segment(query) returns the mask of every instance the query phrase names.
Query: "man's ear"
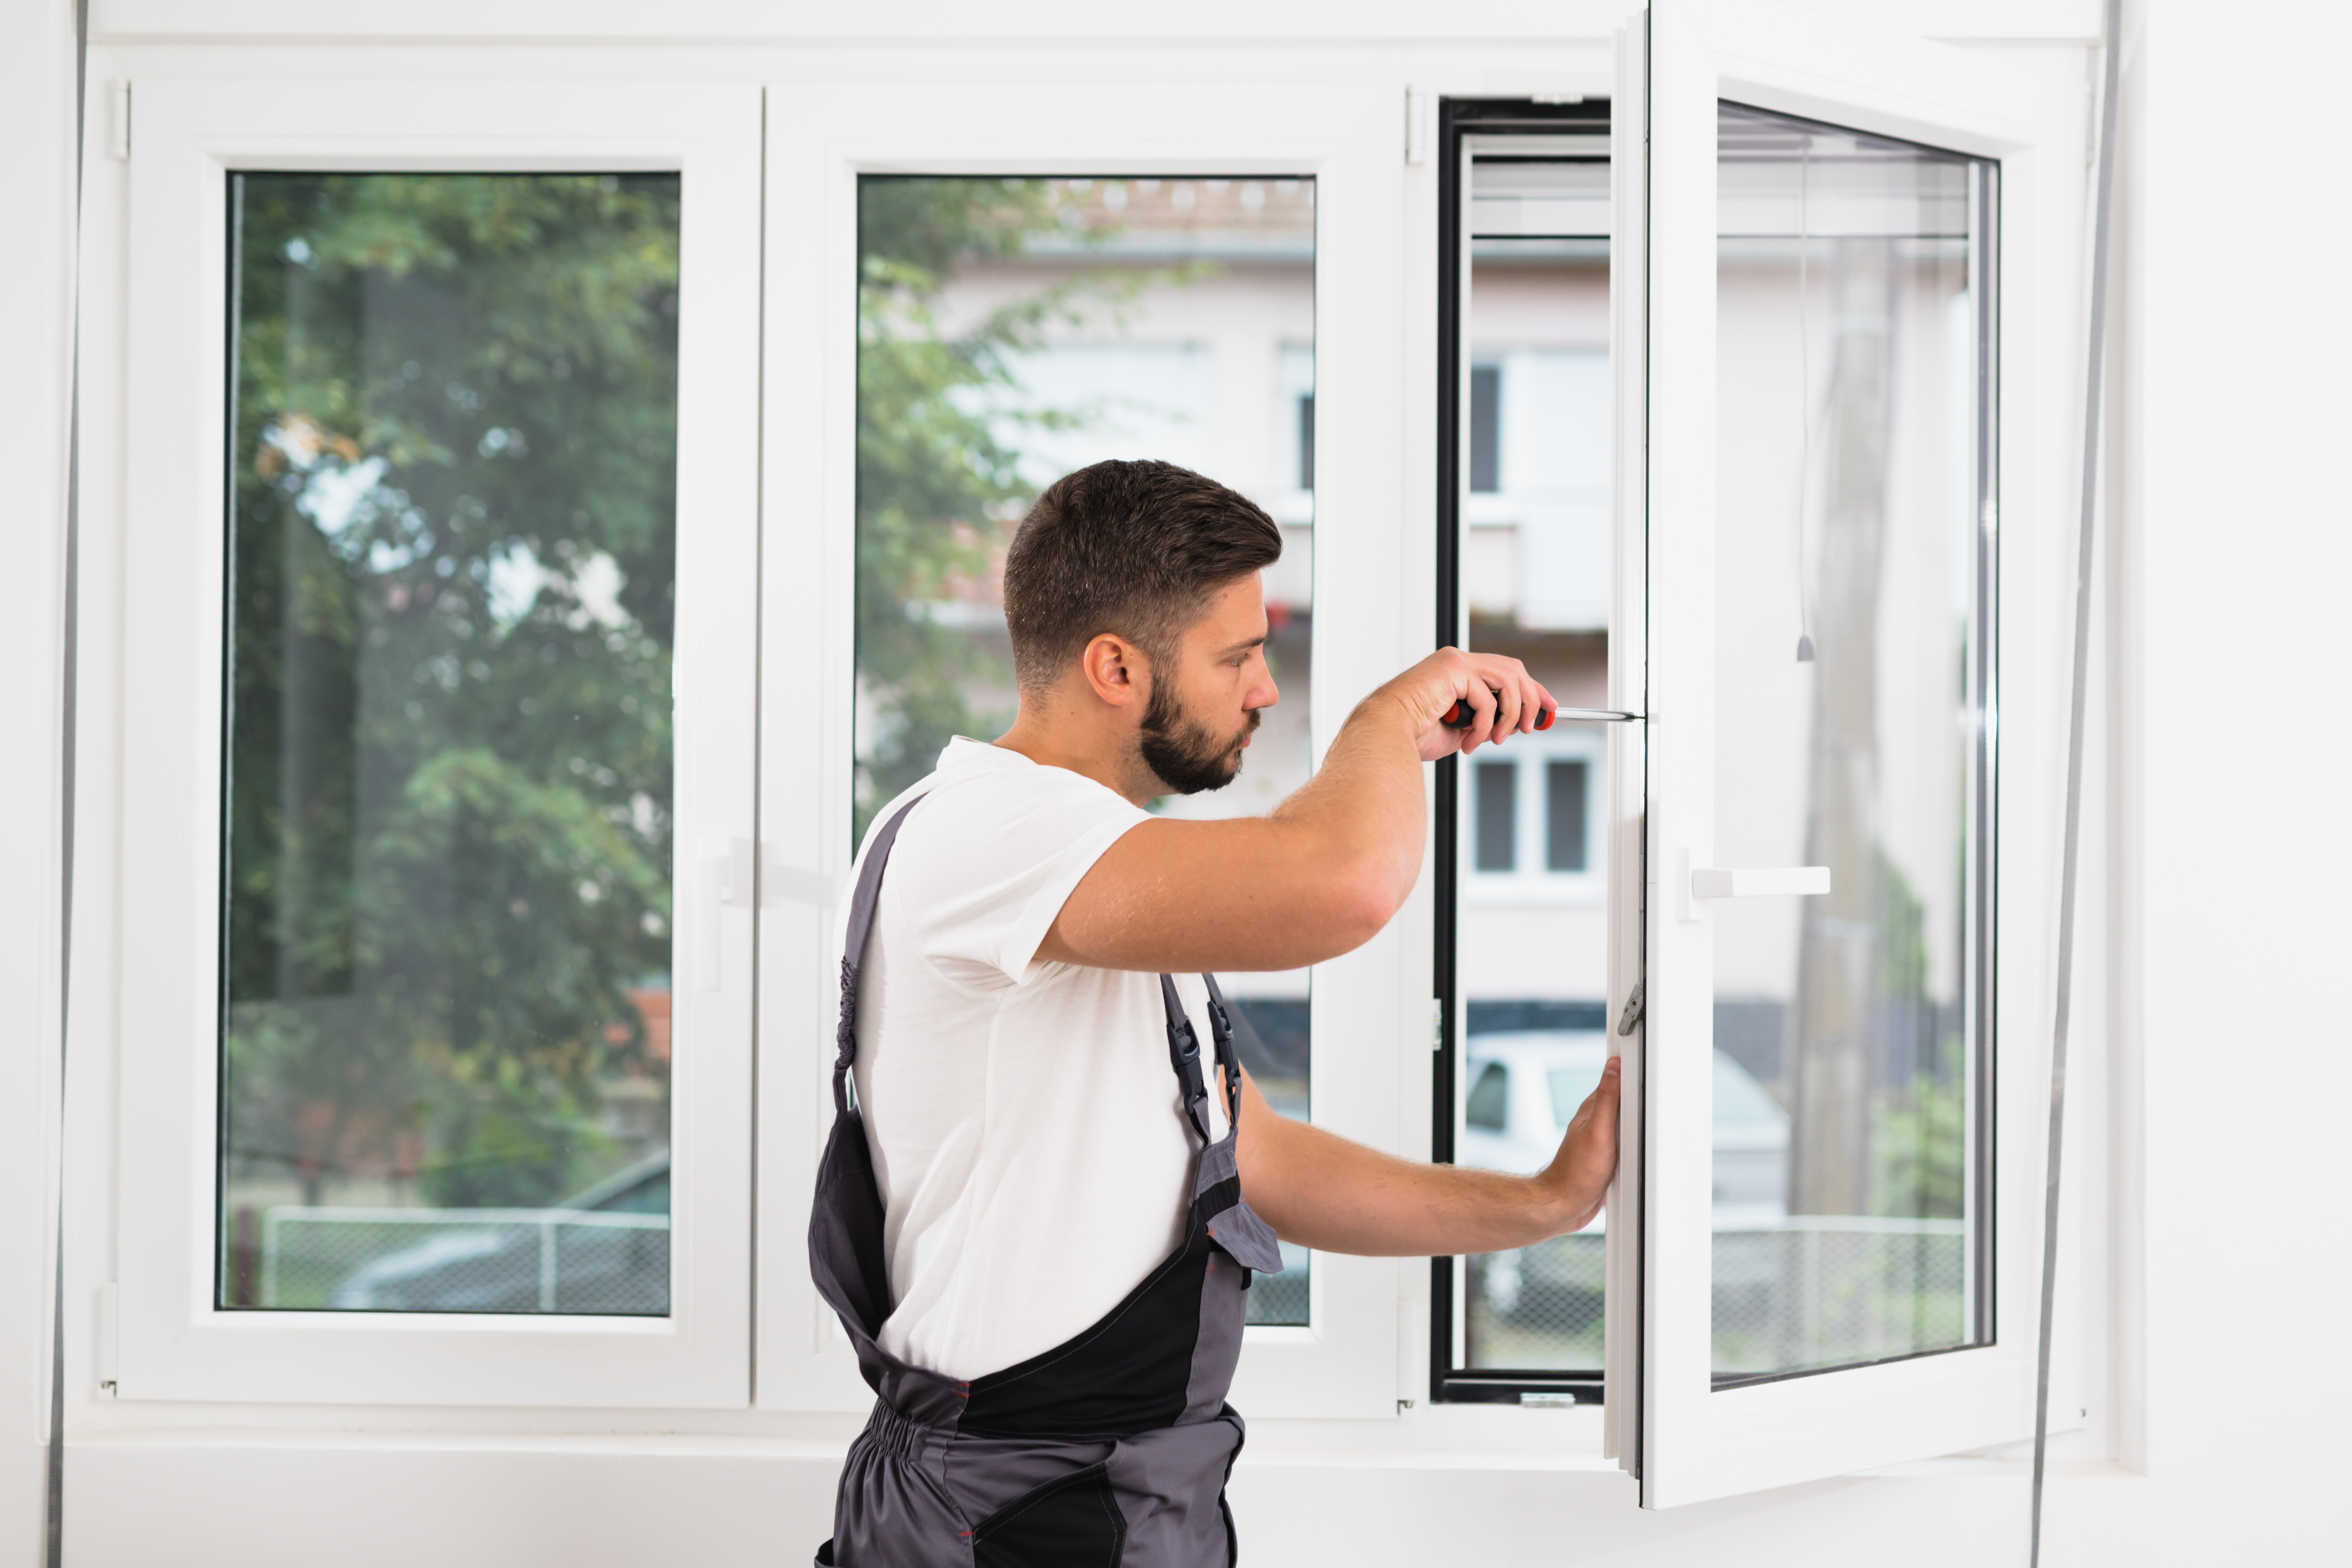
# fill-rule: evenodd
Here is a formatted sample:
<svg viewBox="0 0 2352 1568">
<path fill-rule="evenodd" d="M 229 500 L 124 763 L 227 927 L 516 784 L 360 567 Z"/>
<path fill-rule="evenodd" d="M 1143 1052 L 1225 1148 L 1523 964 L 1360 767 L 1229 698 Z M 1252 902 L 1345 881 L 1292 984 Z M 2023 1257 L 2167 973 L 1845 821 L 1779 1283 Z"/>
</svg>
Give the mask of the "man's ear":
<svg viewBox="0 0 2352 1568">
<path fill-rule="evenodd" d="M 1093 637 L 1083 651 L 1081 661 L 1083 676 L 1097 700 L 1115 708 L 1125 708 L 1140 702 L 1149 692 L 1149 665 L 1140 649 L 1114 634 L 1105 633 Z"/>
</svg>

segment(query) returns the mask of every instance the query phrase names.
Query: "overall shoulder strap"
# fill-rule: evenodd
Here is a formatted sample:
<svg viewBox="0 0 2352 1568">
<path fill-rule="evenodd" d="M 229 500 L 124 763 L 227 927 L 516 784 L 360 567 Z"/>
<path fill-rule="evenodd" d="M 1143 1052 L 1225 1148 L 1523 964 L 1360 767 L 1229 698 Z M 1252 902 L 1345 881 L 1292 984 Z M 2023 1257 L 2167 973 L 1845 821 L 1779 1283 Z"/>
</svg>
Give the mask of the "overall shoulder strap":
<svg viewBox="0 0 2352 1568">
<path fill-rule="evenodd" d="M 1171 977 L 1164 973 L 1159 975 L 1172 1067 L 1178 1080 L 1185 1112 L 1204 1145 L 1213 1142 L 1206 1113 L 1207 1094 L 1198 1037 L 1178 997 Z"/>
<path fill-rule="evenodd" d="M 926 797 L 919 795 L 874 829 L 851 903 L 842 958 L 840 1009 L 836 1033 L 837 1052 L 833 1084 L 837 1112 L 845 1114 L 848 1108 L 848 1076 L 856 1057 L 859 973 L 877 901 L 880 884 L 897 837 L 909 812 Z"/>
</svg>

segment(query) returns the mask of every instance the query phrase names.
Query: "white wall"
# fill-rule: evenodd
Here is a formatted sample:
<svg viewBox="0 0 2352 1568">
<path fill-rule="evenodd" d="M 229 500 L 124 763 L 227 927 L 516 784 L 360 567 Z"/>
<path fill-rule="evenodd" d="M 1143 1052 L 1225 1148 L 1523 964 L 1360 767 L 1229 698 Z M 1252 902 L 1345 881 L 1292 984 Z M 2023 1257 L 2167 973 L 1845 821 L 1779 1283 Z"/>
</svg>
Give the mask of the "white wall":
<svg viewBox="0 0 2352 1568">
<path fill-rule="evenodd" d="M 2126 1173 L 2144 1174 L 2144 1205 L 2124 1234 L 2146 1328 L 2126 1317 L 2123 1380 L 2145 1374 L 2145 1415 L 2120 1432 L 2121 1456 L 2150 1475 L 2105 1511 L 2143 1562 L 2219 1554 L 2272 1564 L 2345 1560 L 2344 1531 L 2322 1511 L 2352 1454 L 2343 1343 L 2352 1263 L 2334 1237 L 2344 1189 L 2342 1108 L 2352 1101 L 2352 1022 L 2344 999 L 2352 919 L 2326 882 L 2352 866 L 2352 826 L 2343 804 L 2346 585 L 2352 570 L 2352 510 L 2340 468 L 2352 423 L 2352 305 L 2342 279 L 2352 219 L 2329 191 L 2352 19 L 2342 6 L 2307 3 L 2269 9 L 2258 26 L 2230 5 L 2154 0 L 2146 15 L 2134 230 L 2128 239 L 2127 527 L 2116 537 L 2125 615 L 2111 646 L 2140 673 L 2128 689 L 2123 824 L 2129 893 L 2143 893 L 2144 947 L 2118 954 L 2138 985 L 2138 1079 L 2117 1087 L 2144 1113 L 2144 1144 L 2117 1151 Z"/>
<path fill-rule="evenodd" d="M 2048 1563 L 2340 1563 L 2346 1554 L 2332 1489 L 2351 1455 L 2344 1343 L 2352 1267 L 2336 1233 L 2352 1080 L 2343 957 L 2352 926 L 2326 880 L 2352 866 L 2337 715 L 2352 513 L 2333 462 L 2352 426 L 2344 214 L 2331 175 L 2352 16 L 2315 0 L 2247 12 L 2214 0 L 2150 0 L 2134 12 L 2122 260 L 2104 716 L 2116 765 L 2101 778 L 2088 953 L 2116 1068 L 2083 1089 L 2104 1099 L 2105 1145 L 2077 1150 L 2076 1173 L 2104 1165 L 2111 1194 L 2086 1244 L 2113 1271 L 2101 1423 L 2053 1480 Z M 78 1564 L 790 1563 L 824 1532 L 837 1438 L 297 1435 L 115 1431 L 69 1446 L 68 1563 Z M 37 1562 L 56 1000 L 55 878 L 69 70 L 68 0 L 14 0 L 0 12 L 0 463 L 9 479 L 0 698 L 16 764 L 0 775 L 0 975 L 15 1025 L 0 1052 L 0 1564 Z M 1250 1561 L 1368 1563 L 1977 1564 L 2023 1561 L 2025 1482 L 2015 1455 L 1949 1461 L 1650 1516 L 1597 1458 L 1515 1458 L 1478 1447 L 1366 1454 L 1348 1426 L 1263 1427 L 1233 1485 Z M 1969 9 L 1969 31 L 2049 34 L 2051 8 L 2005 5 Z M 185 32 L 191 5 L 133 0 L 103 10 L 113 26 Z M 1897 0 L 1822 0 L 1824 8 L 1936 26 L 1949 9 Z M 1477 1413 L 1481 1420 L 1557 1420 L 1565 1447 L 1591 1447 L 1592 1412 Z M 1248 31 L 1309 29 L 1312 10 L 1255 5 Z M 1535 8 L 1429 24 L 1540 32 Z M 287 22 L 325 27 L 364 8 L 290 5 Z M 1424 13 L 1390 5 L 1360 26 L 1395 36 Z M 1070 31 L 1095 31 L 1096 8 L 1066 7 Z M 499 6 L 449 11 L 453 29 Z M 607 33 L 621 11 L 572 25 Z"/>
<path fill-rule="evenodd" d="M 0 785 L 0 996 L 6 997 L 9 1026 L 0 1033 L 0 1563 L 37 1563 L 45 1527 L 50 1305 L 53 1278 L 59 976 L 58 870 L 63 568 L 72 173 L 73 11 L 64 0 L 0 5 L 0 729 L 11 754 Z"/>
</svg>

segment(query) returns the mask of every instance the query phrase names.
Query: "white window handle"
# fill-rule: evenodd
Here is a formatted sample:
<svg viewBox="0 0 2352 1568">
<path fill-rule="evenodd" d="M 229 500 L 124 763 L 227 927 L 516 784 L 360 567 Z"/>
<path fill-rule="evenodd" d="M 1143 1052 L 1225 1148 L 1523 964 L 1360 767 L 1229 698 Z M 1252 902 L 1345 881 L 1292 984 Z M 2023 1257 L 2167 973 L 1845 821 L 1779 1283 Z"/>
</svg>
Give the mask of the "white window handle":
<svg viewBox="0 0 2352 1568">
<path fill-rule="evenodd" d="M 1704 916 L 1704 901 L 1727 898 L 1825 895 L 1832 889 L 1831 870 L 1827 866 L 1737 869 L 1691 867 L 1688 849 L 1676 850 L 1677 915 L 1684 922 L 1696 922 Z"/>
<path fill-rule="evenodd" d="M 1825 867 L 1725 869 L 1717 868 L 1697 868 L 1692 869 L 1690 889 L 1693 899 L 1826 895 L 1832 890 L 1831 868 Z"/>
</svg>

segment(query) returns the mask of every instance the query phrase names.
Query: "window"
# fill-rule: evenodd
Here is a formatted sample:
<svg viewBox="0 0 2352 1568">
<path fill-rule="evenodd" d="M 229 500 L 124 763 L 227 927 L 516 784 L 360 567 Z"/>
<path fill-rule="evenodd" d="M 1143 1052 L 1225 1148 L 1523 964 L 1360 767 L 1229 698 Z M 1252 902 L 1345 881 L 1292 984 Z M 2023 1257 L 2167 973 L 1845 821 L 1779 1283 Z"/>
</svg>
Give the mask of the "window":
<svg viewBox="0 0 2352 1568">
<path fill-rule="evenodd" d="M 128 296 L 151 302 L 128 341 L 127 470 L 122 825 L 122 1066 L 119 1390 L 125 1398 L 686 1407 L 741 1403 L 748 1383 L 751 876 L 752 747 L 758 355 L 731 323 L 756 317 L 760 95 L 741 89 L 639 89 L 621 105 L 574 89 L 509 83 L 418 121 L 413 91 L 389 84 L 163 82 L 143 88 Z"/>
<path fill-rule="evenodd" d="M 1500 491 L 1500 367 L 1492 364 L 1474 366 L 1469 374 L 1469 428 L 1468 489 L 1475 494 L 1493 494 Z"/>
<path fill-rule="evenodd" d="M 1241 778 L 1225 791 L 1157 803 L 1168 814 L 1262 813 L 1310 774 L 1346 707 L 1395 668 L 1403 505 L 1392 475 L 1404 404 L 1402 276 L 1384 262 L 1404 207 L 1392 91 L 1349 85 L 1249 96 L 1204 134 L 1196 91 L 1178 85 L 1079 84 L 1013 99 L 978 81 L 919 89 L 800 84 L 769 97 L 768 363 L 825 367 L 769 381 L 770 530 L 761 605 L 763 885 L 778 891 L 761 910 L 760 1406 L 773 1410 L 866 1410 L 872 1397 L 807 1279 L 802 1226 L 830 1096 L 825 1072 L 836 992 L 838 897 L 856 837 L 880 805 L 928 771 L 949 733 L 993 738 L 1014 709 L 993 568 L 1031 495 L 1063 472 L 1103 458 L 1160 457 L 1203 470 L 1253 497 L 1284 531 L 1285 553 L 1265 582 L 1279 703 L 1265 713 Z M 1358 1140 L 1394 1148 L 1402 1131 L 1372 1068 L 1405 1024 L 1391 998 L 1402 957 L 1389 934 L 1308 973 L 1225 975 L 1252 1072 L 1275 1104 Z M 1395 1263 L 1293 1251 L 1280 1275 L 1257 1279 L 1236 1402 L 1270 1414 L 1393 1415 L 1398 1396 Z M 776 475 L 796 476 L 778 524 Z"/>
<path fill-rule="evenodd" d="M 1600 830 L 1596 816 L 1601 798 L 1591 784 L 1601 768 L 1601 745 L 1591 729 L 1572 723 L 1550 732 L 1520 737 L 1496 752 L 1483 750 L 1471 762 L 1470 879 L 1463 891 L 1466 908 L 1483 909 L 1497 901 L 1557 900 L 1588 904 L 1601 895 L 1591 852 Z"/>
<path fill-rule="evenodd" d="M 1612 710 L 1610 514 L 1608 104 L 1447 101 L 1441 108 L 1445 259 L 1440 274 L 1456 284 L 1441 298 L 1441 474 L 1439 545 L 1440 640 L 1517 656 L 1568 709 Z M 1440 1054 L 1433 1144 L 1440 1159 L 1528 1173 L 1542 1168 L 1609 1056 L 1605 727 L 1570 721 L 1438 768 L 1439 838 L 1436 975 L 1448 1037 Z M 1432 1396 L 1454 1401 L 1600 1395 L 1601 1377 L 1602 1239 L 1593 1229 L 1514 1253 L 1437 1261 L 1433 1272 Z"/>
<path fill-rule="evenodd" d="M 279 1310 L 667 1313 L 670 1297 L 668 1227 L 678 195 L 677 174 L 235 174 L 229 184 L 235 381 L 223 982 L 220 1306 Z"/>
<path fill-rule="evenodd" d="M 2000 531 L 2007 500 L 2035 486 L 2000 463 L 2005 425 L 2046 331 L 2030 331 L 2041 181 L 2070 116 L 2060 97 L 1962 51 L 1704 4 L 1648 15 L 1620 81 L 1643 105 L 1643 135 L 1617 140 L 1621 198 L 1641 203 L 1638 322 L 1645 395 L 1622 405 L 1628 473 L 1640 482 L 1647 589 L 1647 878 L 1634 1161 L 1622 1168 L 1611 1226 L 1639 1214 L 1640 1268 L 1612 1279 L 1638 1291 L 1639 1334 L 1610 1338 L 1611 1390 L 1639 1384 L 1638 1420 L 1612 1408 L 1612 1440 L 1654 1508 L 2017 1438 L 2030 1429 L 2039 1113 L 2028 1058 L 2047 1018 L 2006 1016 L 2048 939 L 2038 868 L 2016 860 L 1997 879 L 1999 803 L 2037 820 L 2040 793 L 2010 789 L 1995 750 L 2000 624 L 2034 597 L 2030 572 L 2003 580 Z"/>
<path fill-rule="evenodd" d="M 950 735 L 992 739 L 1010 725 L 1017 701 L 998 584 L 1013 528 L 1036 493 L 1064 473 L 1106 458 L 1156 457 L 1212 475 L 1252 496 L 1284 525 L 1285 557 L 1265 574 L 1269 668 L 1281 689 L 1234 784 L 1213 794 L 1162 798 L 1152 809 L 1191 818 L 1263 814 L 1310 773 L 1314 585 L 1311 482 L 1292 489 L 1276 461 L 1286 384 L 1313 381 L 1315 182 L 1310 178 L 934 178 L 868 175 L 860 181 L 856 833 L 887 800 L 927 773 Z M 1310 1112 L 1309 977 L 1302 973 L 1223 975 L 1243 1062 L 1275 1110 L 1304 1118 Z M 1251 1322 L 1307 1322 L 1307 1253 L 1286 1245 L 1284 1272 L 1257 1279 L 1248 1296 Z M 1300 479 L 1312 480 L 1312 392 L 1296 394 Z"/>
<path fill-rule="evenodd" d="M 2035 283 L 2064 273 L 2082 105 L 1995 61 L 1688 0 L 1643 21 L 1612 100 L 1447 102 L 1425 164 L 1399 149 L 1396 79 L 1263 86 L 1185 64 L 1012 96 L 982 78 L 675 85 L 511 81 L 419 99 L 414 58 L 370 57 L 375 82 L 288 73 L 141 79 L 136 159 L 96 170 L 137 245 L 92 247 L 86 301 L 121 360 L 121 405 L 88 420 L 120 540 L 84 563 L 121 664 L 82 689 L 89 843 L 74 1070 L 103 1142 L 67 1256 L 74 1287 L 119 1287 L 121 1397 L 205 1403 L 165 1418 L 201 1426 L 259 1405 L 583 1407 L 662 1431 L 693 1408 L 863 1412 L 871 1398 L 807 1283 L 802 1227 L 825 1116 L 841 872 L 874 806 L 956 728 L 986 733 L 1011 708 L 990 574 L 1007 524 L 1041 480 L 1100 454 L 1155 450 L 1233 479 L 1268 507 L 1292 546 L 1268 584 L 1285 701 L 1262 734 L 1265 806 L 1309 772 L 1348 709 L 1425 635 L 1523 656 L 1581 718 L 1437 772 L 1431 888 L 1360 952 L 1240 992 L 1261 1081 L 1348 1137 L 1508 1171 L 1543 1161 L 1613 1048 L 1629 1052 L 1628 1158 L 1606 1225 L 1547 1246 L 1433 1266 L 1428 1344 L 1398 1345 L 1419 1307 L 1420 1264 L 1318 1255 L 1261 1284 L 1235 1402 L 1255 1415 L 1393 1419 L 1402 1401 L 1608 1399 L 1609 1437 L 1656 1506 L 2015 1438 L 2030 1379 L 2035 1016 L 2050 890 L 2013 848 L 2050 836 L 1993 751 L 2001 626 L 2063 626 L 2041 563 L 2002 583 L 1998 523 L 2053 512 L 2048 442 L 2002 473 L 2005 409 L 2051 408 L 2070 305 Z M 488 193 L 497 199 L 415 267 L 376 242 Z M 1743 877 L 1819 866 L 1829 890 L 1743 896 Z M 531 978 L 462 1019 L 457 1005 L 492 960 Z M 572 285 L 596 290 L 593 345 L 551 324 Z M 518 898 L 564 944 L 554 955 L 506 944 Z M 1821 757 L 1866 758 L 1837 813 L 1821 807 Z M 1398 1442 L 1452 1441 L 1478 1414 L 1427 1413 Z M 1443 309 L 1416 284 L 1439 226 Z"/>
<path fill-rule="evenodd" d="M 1309 392 L 1298 395 L 1295 400 L 1297 411 L 1297 437 L 1298 453 L 1297 472 L 1297 488 L 1310 493 L 1314 488 L 1314 395 Z"/>
<path fill-rule="evenodd" d="M 1545 784 L 1545 869 L 1556 873 L 1580 873 L 1588 869 L 1589 828 L 1588 811 L 1592 794 L 1589 784 L 1593 766 L 1587 760 L 1546 762 L 1543 770 Z"/>
<path fill-rule="evenodd" d="M 1472 770 L 1475 784 L 1475 868 L 1482 872 L 1512 872 L 1517 868 L 1517 780 L 1520 770 L 1517 763 L 1486 762 L 1475 763 Z"/>
</svg>

